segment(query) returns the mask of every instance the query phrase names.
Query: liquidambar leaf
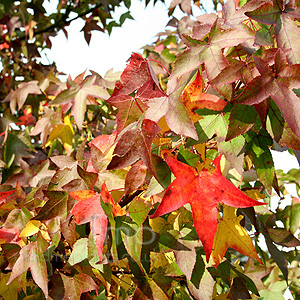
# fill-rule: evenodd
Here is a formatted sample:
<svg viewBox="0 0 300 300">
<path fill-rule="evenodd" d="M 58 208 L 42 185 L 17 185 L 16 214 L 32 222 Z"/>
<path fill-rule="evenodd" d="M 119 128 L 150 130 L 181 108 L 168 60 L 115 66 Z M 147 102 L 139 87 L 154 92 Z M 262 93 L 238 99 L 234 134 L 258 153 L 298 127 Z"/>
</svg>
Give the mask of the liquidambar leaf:
<svg viewBox="0 0 300 300">
<path fill-rule="evenodd" d="M 216 111 L 222 111 L 225 106 L 226 106 L 227 102 L 216 96 L 211 94 L 207 94 L 202 92 L 202 78 L 199 70 L 195 79 L 183 92 L 181 96 L 182 101 L 189 113 L 193 121 L 196 122 L 202 118 L 195 112 L 198 108 L 199 109 L 205 108 Z"/>
<path fill-rule="evenodd" d="M 245 229 L 245 228 L 240 225 L 240 221 L 243 219 L 243 215 L 237 216 L 236 214 L 237 208 L 232 207 L 224 205 L 223 208 L 223 218 L 220 218 L 218 224 L 213 246 L 212 255 L 213 260 L 216 266 L 220 264 L 229 246 L 234 249 L 247 256 L 257 259 L 261 263 L 262 263 L 257 254 L 251 238 Z"/>
<path fill-rule="evenodd" d="M 102 259 L 102 255 L 104 240 L 105 240 L 108 221 L 107 217 L 104 212 L 101 205 L 100 198 L 100 194 L 91 190 L 79 190 L 81 191 L 70 192 L 69 195 L 76 200 L 80 201 L 72 208 L 72 213 L 75 217 L 75 222 L 79 225 L 90 222 L 91 230 L 91 234 L 94 235 L 96 245 L 98 253 L 100 260 Z"/>
<path fill-rule="evenodd" d="M 203 244 L 207 260 L 209 259 L 212 250 L 214 238 L 217 230 L 218 208 L 217 210 L 218 203 L 222 203 L 236 207 L 251 207 L 257 205 L 263 205 L 264 203 L 257 202 L 246 195 L 236 187 L 222 175 L 220 168 L 220 162 L 221 156 L 214 160 L 215 170 L 211 171 L 203 170 L 199 173 L 193 168 L 170 157 L 165 156 L 166 161 L 176 178 L 167 189 L 160 205 L 151 218 L 155 218 L 175 210 L 184 205 L 190 203 L 192 209 L 194 225 L 198 235 Z"/>
<path fill-rule="evenodd" d="M 13 268 L 11 274 L 10 278 L 7 284 L 10 284 L 14 279 L 18 277 L 22 274 L 29 268 L 31 272 L 32 277 L 36 284 L 41 288 L 44 293 L 47 299 L 48 293 L 48 279 L 46 263 L 43 254 L 48 247 L 48 243 L 42 238 L 41 234 L 38 234 L 36 242 L 32 242 L 25 246 L 20 250 L 20 255 Z"/>
</svg>

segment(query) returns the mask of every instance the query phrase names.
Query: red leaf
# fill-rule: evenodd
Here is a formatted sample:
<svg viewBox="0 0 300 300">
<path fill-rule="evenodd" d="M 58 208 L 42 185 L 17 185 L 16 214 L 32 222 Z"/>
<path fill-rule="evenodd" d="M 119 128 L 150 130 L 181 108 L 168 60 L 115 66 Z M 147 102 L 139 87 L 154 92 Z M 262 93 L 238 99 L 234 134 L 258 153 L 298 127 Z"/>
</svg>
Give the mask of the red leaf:
<svg viewBox="0 0 300 300">
<path fill-rule="evenodd" d="M 98 253 L 100 260 L 102 259 L 102 255 L 104 240 L 105 240 L 108 221 L 107 217 L 104 212 L 101 205 L 100 198 L 100 194 L 94 191 L 90 190 L 79 190 L 81 191 L 70 192 L 69 195 L 76 200 L 80 201 L 72 208 L 72 213 L 75 217 L 75 222 L 79 225 L 90 222 L 91 234 L 94 235 L 96 245 Z"/>
<path fill-rule="evenodd" d="M 218 216 L 218 203 L 223 203 L 230 206 L 243 208 L 258 205 L 262 205 L 265 203 L 259 203 L 246 195 L 238 189 L 228 180 L 222 176 L 220 169 L 220 160 L 221 156 L 214 160 L 216 170 L 210 172 L 204 169 L 199 173 L 193 168 L 171 157 L 165 156 L 166 161 L 176 178 L 167 189 L 160 205 L 151 218 L 155 218 L 175 210 L 188 203 L 190 203 L 192 209 L 194 225 L 198 235 L 203 244 L 207 260 L 209 259 L 212 249 L 214 238 L 216 233 Z"/>
<path fill-rule="evenodd" d="M 14 193 L 14 190 L 10 191 L 0 192 L 0 205 L 3 203 L 5 203 L 8 197 L 13 193 Z"/>
<path fill-rule="evenodd" d="M 119 133 L 127 126 L 138 119 L 147 108 L 146 103 L 149 99 L 161 97 L 165 95 L 160 87 L 156 77 L 152 75 L 154 73 L 151 70 L 147 60 L 143 58 L 140 54 L 133 53 L 130 59 L 130 62 L 121 75 L 121 81 L 116 83 L 112 96 L 106 101 L 110 104 L 118 108 L 119 110 L 117 118 L 117 131 Z M 135 93 L 134 98 L 132 95 L 133 91 Z"/>
<path fill-rule="evenodd" d="M 21 240 L 19 236 L 19 230 L 16 228 L 4 228 L 0 229 L 0 244 L 7 243 L 15 243 L 20 245 Z"/>
</svg>

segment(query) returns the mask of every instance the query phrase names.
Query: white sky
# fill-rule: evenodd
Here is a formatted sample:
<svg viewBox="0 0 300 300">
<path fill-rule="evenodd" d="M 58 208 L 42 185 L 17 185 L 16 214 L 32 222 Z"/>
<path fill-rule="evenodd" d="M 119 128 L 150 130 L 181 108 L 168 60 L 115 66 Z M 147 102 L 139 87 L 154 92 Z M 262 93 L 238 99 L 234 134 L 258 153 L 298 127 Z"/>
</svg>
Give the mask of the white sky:
<svg viewBox="0 0 300 300">
<path fill-rule="evenodd" d="M 49 62 L 55 61 L 59 71 L 62 71 L 73 78 L 86 70 L 93 70 L 103 76 L 108 70 L 112 68 L 116 71 L 123 71 L 132 52 L 142 52 L 140 48 L 155 41 L 155 35 L 164 30 L 169 20 L 167 7 L 168 9 L 171 0 L 166 0 L 166 4 L 162 3 L 159 0 L 154 7 L 151 2 L 145 10 L 144 1 L 132 0 L 131 13 L 135 20 L 131 20 L 127 19 L 121 28 L 113 28 L 111 36 L 106 33 L 97 31 L 93 31 L 89 47 L 84 39 L 83 32 L 80 31 L 84 25 L 84 20 L 78 19 L 66 28 L 68 32 L 68 40 L 62 31 L 56 37 L 51 38 L 52 44 L 52 49 L 46 51 L 46 55 Z M 279 152 L 273 151 L 273 156 L 275 163 L 275 168 L 284 170 L 286 172 L 292 168 L 299 168 L 296 158 L 286 152 Z M 55 10 L 57 4 L 57 0 L 44 1 L 46 10 Z M 117 21 L 120 15 L 128 10 L 125 8 L 117 8 L 115 15 Z M 179 20 L 183 15 L 179 8 L 176 8 L 175 15 Z M 198 8 L 194 9 L 194 16 L 198 15 L 202 12 Z M 210 0 L 202 1 L 203 4 L 213 2 Z M 213 7 L 208 7 L 207 10 L 211 11 Z M 44 61 L 47 58 L 43 57 Z"/>
</svg>

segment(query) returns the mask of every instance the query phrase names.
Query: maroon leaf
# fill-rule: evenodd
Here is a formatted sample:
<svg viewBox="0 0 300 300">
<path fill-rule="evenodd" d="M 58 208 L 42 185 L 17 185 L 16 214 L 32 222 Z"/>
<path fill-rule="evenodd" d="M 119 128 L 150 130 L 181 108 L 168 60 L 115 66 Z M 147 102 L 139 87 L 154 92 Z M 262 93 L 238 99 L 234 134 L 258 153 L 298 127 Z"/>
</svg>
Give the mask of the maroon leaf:
<svg viewBox="0 0 300 300">
<path fill-rule="evenodd" d="M 109 170 L 120 168 L 124 168 L 131 165 L 141 158 L 144 163 L 149 170 L 154 174 L 155 174 L 151 161 L 151 146 L 155 137 L 160 130 L 160 129 L 156 122 L 146 119 L 144 119 L 140 127 L 136 124 L 132 124 L 125 129 L 118 137 L 117 144 L 113 154 L 114 154 L 113 158 L 107 168 Z"/>
<path fill-rule="evenodd" d="M 258 104 L 270 96 L 271 96 L 276 103 L 289 126 L 299 139 L 300 137 L 300 103 L 299 99 L 291 89 L 294 88 L 300 87 L 300 64 L 294 65 L 287 65 L 284 53 L 279 49 L 275 58 L 275 74 L 267 63 L 258 57 L 254 57 L 255 63 L 261 75 L 257 77 L 248 84 L 240 96 L 237 101 L 249 105 Z"/>
<path fill-rule="evenodd" d="M 118 124 L 117 129 L 118 133 L 119 133 L 130 124 L 138 120 L 141 115 L 147 108 L 146 104 L 148 99 L 165 96 L 163 91 L 162 91 L 152 70 L 148 61 L 139 54 L 133 53 L 131 57 L 130 62 L 121 75 L 121 81 L 117 82 L 113 93 L 107 102 L 119 109 L 117 120 Z M 135 93 L 134 97 L 131 93 Z"/>
<path fill-rule="evenodd" d="M 126 176 L 125 183 L 125 194 L 129 194 L 133 192 L 138 188 L 141 186 L 145 179 L 146 175 L 146 167 L 142 160 L 141 160 L 139 161 L 138 161 L 133 165 L 129 171 Z"/>
</svg>

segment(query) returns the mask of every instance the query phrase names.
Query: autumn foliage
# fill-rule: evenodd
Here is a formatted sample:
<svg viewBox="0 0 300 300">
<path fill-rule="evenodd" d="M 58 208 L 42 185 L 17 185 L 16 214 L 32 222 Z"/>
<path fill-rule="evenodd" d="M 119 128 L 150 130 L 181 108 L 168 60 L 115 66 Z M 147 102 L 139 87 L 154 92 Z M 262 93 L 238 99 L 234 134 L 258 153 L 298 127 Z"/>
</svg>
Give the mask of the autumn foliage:
<svg viewBox="0 0 300 300">
<path fill-rule="evenodd" d="M 135 299 L 200 299 L 284 299 L 283 293 L 288 289 L 296 300 L 300 296 L 299 274 L 300 174 L 298 166 L 286 173 L 275 169 L 271 150 L 289 153 L 300 161 L 300 62 L 299 39 L 300 2 L 263 0 L 241 1 L 228 0 L 218 13 L 205 14 L 191 18 L 191 2 L 173 1 L 168 11 L 171 16 L 177 3 L 187 15 L 182 20 L 172 19 L 169 24 L 176 27 L 159 34 L 156 43 L 144 47 L 143 54 L 133 53 L 124 71 L 116 74 L 111 70 L 103 77 L 93 71 L 64 79 L 55 67 L 39 64 L 36 58 L 42 47 L 51 47 L 50 35 L 62 30 L 67 34 L 65 26 L 80 17 L 85 20 L 83 32 L 88 44 L 93 30 L 109 31 L 131 17 L 129 11 L 118 21 L 108 22 L 115 5 L 107 6 L 96 1 L 59 1 L 57 13 L 47 16 L 43 10 L 42 1 L 13 1 L 0 7 L 1 42 L 0 50 L 3 67 L 1 74 L 0 144 L 0 291 L 1 299 Z M 16 12 L 31 8 L 35 12 L 30 19 L 22 19 Z M 297 188 L 294 196 L 288 196 L 287 183 Z M 78 16 L 71 19 L 70 12 Z"/>
</svg>

